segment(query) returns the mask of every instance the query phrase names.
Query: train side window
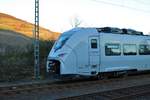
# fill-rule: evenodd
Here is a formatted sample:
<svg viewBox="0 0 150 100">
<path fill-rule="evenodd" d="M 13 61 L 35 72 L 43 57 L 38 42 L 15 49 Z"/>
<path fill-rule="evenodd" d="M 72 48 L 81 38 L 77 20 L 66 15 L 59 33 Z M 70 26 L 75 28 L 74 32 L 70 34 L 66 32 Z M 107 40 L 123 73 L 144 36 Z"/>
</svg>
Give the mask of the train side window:
<svg viewBox="0 0 150 100">
<path fill-rule="evenodd" d="M 123 54 L 126 55 L 136 55 L 137 53 L 137 48 L 135 44 L 124 44 L 123 47 Z"/>
<path fill-rule="evenodd" d="M 120 44 L 106 44 L 105 47 L 105 55 L 108 56 L 117 56 L 121 55 L 121 53 Z"/>
<path fill-rule="evenodd" d="M 91 39 L 91 48 L 96 49 L 97 47 L 97 39 Z"/>
<path fill-rule="evenodd" d="M 150 55 L 150 45 L 139 45 L 139 54 L 142 55 Z"/>
</svg>

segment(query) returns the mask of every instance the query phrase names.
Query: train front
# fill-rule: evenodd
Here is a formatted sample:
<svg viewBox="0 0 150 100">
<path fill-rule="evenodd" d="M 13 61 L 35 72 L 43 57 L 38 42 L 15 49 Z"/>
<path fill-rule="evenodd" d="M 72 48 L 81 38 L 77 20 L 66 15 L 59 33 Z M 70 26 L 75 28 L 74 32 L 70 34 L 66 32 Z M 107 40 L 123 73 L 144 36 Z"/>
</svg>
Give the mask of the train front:
<svg viewBox="0 0 150 100">
<path fill-rule="evenodd" d="M 70 74 L 69 75 L 73 73 L 75 73 L 74 65 L 75 67 L 76 65 L 76 56 L 74 52 L 73 53 L 72 44 L 71 46 L 70 41 L 72 41 L 71 38 L 74 34 L 75 32 L 76 34 L 77 29 L 72 29 L 72 30 L 62 33 L 61 35 L 55 43 L 48 56 L 47 61 L 47 73 L 55 75 L 55 74 L 63 76 L 61 75 L 66 75 Z"/>
</svg>

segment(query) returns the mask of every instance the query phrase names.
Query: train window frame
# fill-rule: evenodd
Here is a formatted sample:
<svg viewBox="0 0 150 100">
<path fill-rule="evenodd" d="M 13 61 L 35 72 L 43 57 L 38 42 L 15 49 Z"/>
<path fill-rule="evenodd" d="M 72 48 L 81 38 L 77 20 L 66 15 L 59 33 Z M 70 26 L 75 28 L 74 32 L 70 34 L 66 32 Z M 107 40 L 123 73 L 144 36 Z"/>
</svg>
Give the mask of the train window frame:
<svg viewBox="0 0 150 100">
<path fill-rule="evenodd" d="M 139 47 L 139 55 L 150 55 L 150 45 L 146 44 L 140 44 Z M 143 46 L 148 46 L 149 50 L 144 52 L 141 52 L 141 48 L 140 47 Z"/>
<path fill-rule="evenodd" d="M 105 56 L 121 56 L 121 45 L 118 43 L 106 43 L 105 46 Z M 107 52 L 108 50 L 108 46 L 114 46 L 115 45 L 116 46 L 117 44 L 118 48 L 112 48 L 114 49 L 118 49 L 119 50 L 118 54 L 117 52 L 112 52 L 114 53 Z M 112 50 L 111 48 L 110 50 Z"/>
<path fill-rule="evenodd" d="M 91 48 L 93 49 L 97 49 L 98 47 L 98 40 L 94 38 L 90 40 L 91 44 Z M 93 43 L 93 41 L 94 41 L 94 42 Z"/>
<path fill-rule="evenodd" d="M 123 44 L 123 55 L 128 56 L 136 56 L 138 54 L 137 51 L 137 45 L 135 44 Z M 132 52 L 130 50 L 130 54 L 128 51 L 126 54 L 125 50 L 125 46 L 135 46 L 134 50 L 136 51 Z"/>
</svg>

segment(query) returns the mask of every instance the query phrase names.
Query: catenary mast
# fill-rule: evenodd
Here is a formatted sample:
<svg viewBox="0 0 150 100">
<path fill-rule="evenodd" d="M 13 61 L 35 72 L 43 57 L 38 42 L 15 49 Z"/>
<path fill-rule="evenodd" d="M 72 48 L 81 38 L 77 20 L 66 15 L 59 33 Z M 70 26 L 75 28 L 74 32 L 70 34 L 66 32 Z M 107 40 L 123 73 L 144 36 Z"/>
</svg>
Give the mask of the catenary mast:
<svg viewBox="0 0 150 100">
<path fill-rule="evenodd" d="M 39 79 L 40 72 L 39 57 L 39 0 L 35 0 L 35 19 L 34 30 L 33 34 L 34 32 L 34 73 L 35 79 Z"/>
</svg>

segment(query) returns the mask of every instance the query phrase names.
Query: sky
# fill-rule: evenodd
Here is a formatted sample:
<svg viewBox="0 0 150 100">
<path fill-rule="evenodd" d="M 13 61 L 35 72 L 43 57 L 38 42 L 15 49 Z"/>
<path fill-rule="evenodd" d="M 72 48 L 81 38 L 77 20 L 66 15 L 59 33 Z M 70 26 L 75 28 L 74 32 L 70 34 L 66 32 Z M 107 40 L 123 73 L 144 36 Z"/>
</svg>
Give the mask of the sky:
<svg viewBox="0 0 150 100">
<path fill-rule="evenodd" d="M 147 34 L 150 30 L 150 24 L 149 20 L 150 16 L 150 0 L 40 0 L 40 26 L 42 26 L 51 30 L 51 31 L 62 32 L 66 31 L 72 28 L 72 21 L 76 18 L 80 21 L 81 21 L 80 27 L 103 27 L 107 26 L 123 28 L 131 28 L 140 31 L 142 31 Z M 9 14 L 21 19 L 34 23 L 34 0 L 0 0 L 0 12 Z"/>
</svg>

